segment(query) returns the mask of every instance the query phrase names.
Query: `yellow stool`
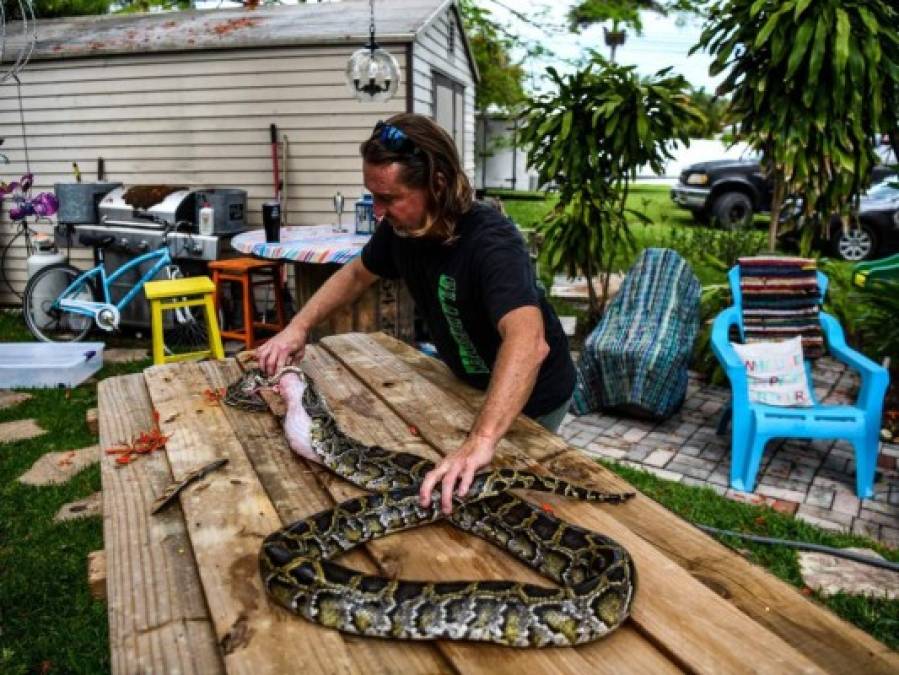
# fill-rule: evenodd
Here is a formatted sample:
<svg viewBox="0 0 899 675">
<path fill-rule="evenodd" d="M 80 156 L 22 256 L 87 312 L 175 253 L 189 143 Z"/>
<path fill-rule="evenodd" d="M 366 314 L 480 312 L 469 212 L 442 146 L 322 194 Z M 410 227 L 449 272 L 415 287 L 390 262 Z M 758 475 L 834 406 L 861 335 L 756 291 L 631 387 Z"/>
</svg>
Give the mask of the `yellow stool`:
<svg viewBox="0 0 899 675">
<path fill-rule="evenodd" d="M 151 308 L 153 361 L 156 365 L 195 359 L 199 359 L 211 356 L 217 359 L 224 359 L 224 352 L 215 309 L 215 286 L 209 277 L 199 276 L 167 280 L 145 282 L 144 291 Z M 166 356 L 164 351 L 162 311 L 201 305 L 204 307 L 209 345 L 209 349 Z"/>
</svg>

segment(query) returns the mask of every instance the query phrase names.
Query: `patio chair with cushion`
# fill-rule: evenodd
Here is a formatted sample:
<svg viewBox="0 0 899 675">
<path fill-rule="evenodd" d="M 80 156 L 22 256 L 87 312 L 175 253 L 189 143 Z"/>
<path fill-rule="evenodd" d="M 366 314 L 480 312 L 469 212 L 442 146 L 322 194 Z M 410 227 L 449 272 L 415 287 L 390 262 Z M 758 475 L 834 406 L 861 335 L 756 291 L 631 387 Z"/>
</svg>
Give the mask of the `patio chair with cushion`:
<svg viewBox="0 0 899 675">
<path fill-rule="evenodd" d="M 819 308 L 827 289 L 827 276 L 815 269 L 814 260 L 772 257 L 743 259 L 728 274 L 734 304 L 715 317 L 712 334 L 712 346 L 730 381 L 732 400 L 719 425 L 719 433 L 723 433 L 732 416 L 730 485 L 735 490 L 753 492 L 766 443 L 773 438 L 846 439 L 854 446 L 856 465 L 856 491 L 859 498 L 872 498 L 883 402 L 888 383 L 888 371 L 846 344 L 842 328 L 836 319 Z M 857 371 L 861 378 L 861 387 L 855 405 L 824 405 L 816 399 L 812 385 L 810 357 L 826 348 L 830 355 Z M 779 355 L 788 345 L 767 340 L 801 337 L 804 352 L 797 352 L 792 375 L 788 358 Z M 734 327 L 744 344 L 731 343 Z"/>
<path fill-rule="evenodd" d="M 599 323 L 588 337 L 577 367 L 577 383 L 571 409 L 574 414 L 585 414 L 599 408 L 608 409 L 639 417 L 665 419 L 678 409 L 685 398 L 688 380 L 687 371 L 699 325 L 699 299 L 701 287 L 688 264 L 671 249 L 650 248 L 643 251 L 628 272 L 617 294 Z"/>
</svg>

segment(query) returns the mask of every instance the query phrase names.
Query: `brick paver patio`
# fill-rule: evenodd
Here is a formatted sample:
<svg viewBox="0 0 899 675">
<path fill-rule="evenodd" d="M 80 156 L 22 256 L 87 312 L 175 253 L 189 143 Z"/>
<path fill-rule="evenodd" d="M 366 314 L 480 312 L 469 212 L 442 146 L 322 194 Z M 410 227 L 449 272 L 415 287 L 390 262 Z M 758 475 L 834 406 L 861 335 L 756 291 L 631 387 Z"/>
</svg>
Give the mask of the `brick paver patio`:
<svg viewBox="0 0 899 675">
<path fill-rule="evenodd" d="M 662 478 L 687 484 L 707 486 L 732 499 L 765 504 L 824 528 L 866 535 L 892 546 L 899 546 L 899 444 L 885 442 L 881 446 L 874 500 L 858 500 L 854 490 L 854 451 L 848 442 L 790 440 L 769 442 L 764 456 L 755 493 L 743 493 L 728 488 L 730 430 L 723 436 L 716 435 L 715 430 L 722 408 L 729 399 L 729 389 L 706 384 L 691 375 L 687 398 L 680 412 L 663 423 L 648 422 L 601 413 L 590 414 L 579 417 L 567 416 L 559 432 L 572 445 L 593 456 L 612 460 L 651 472 Z M 821 358 L 815 366 L 813 375 L 816 393 L 821 401 L 836 403 L 854 400 L 858 384 L 856 375 L 834 360 Z"/>
</svg>

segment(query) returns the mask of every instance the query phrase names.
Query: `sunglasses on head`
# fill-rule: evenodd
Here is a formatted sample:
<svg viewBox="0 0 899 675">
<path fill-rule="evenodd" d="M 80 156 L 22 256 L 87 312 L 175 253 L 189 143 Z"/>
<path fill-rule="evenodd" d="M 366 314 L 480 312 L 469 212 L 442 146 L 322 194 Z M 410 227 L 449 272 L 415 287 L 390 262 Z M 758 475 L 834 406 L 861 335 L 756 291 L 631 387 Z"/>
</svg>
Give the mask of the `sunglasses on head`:
<svg viewBox="0 0 899 675">
<path fill-rule="evenodd" d="M 410 154 L 416 154 L 420 151 L 415 144 L 404 131 L 395 126 L 379 120 L 372 131 L 372 138 L 377 138 L 380 143 L 388 150 L 392 152 L 402 152 Z"/>
</svg>

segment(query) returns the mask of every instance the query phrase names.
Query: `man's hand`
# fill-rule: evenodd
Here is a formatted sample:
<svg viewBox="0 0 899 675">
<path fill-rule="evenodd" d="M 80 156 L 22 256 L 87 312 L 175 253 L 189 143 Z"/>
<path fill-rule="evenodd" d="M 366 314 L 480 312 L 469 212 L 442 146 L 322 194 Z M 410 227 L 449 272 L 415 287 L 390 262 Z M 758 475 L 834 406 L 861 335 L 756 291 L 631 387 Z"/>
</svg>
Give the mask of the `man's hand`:
<svg viewBox="0 0 899 675">
<path fill-rule="evenodd" d="M 473 436 L 469 436 L 459 448 L 445 457 L 425 477 L 420 490 L 420 504 L 426 508 L 430 505 L 432 492 L 438 481 L 442 481 L 441 492 L 441 509 L 446 515 L 452 512 L 452 500 L 454 492 L 461 497 L 467 493 L 476 471 L 490 463 L 495 452 L 496 442 L 489 439 Z M 458 489 L 455 488 L 458 479 Z"/>
<path fill-rule="evenodd" d="M 256 349 L 256 358 L 260 368 L 266 375 L 270 376 L 293 361 L 303 359 L 307 337 L 305 329 L 289 326 Z"/>
</svg>

